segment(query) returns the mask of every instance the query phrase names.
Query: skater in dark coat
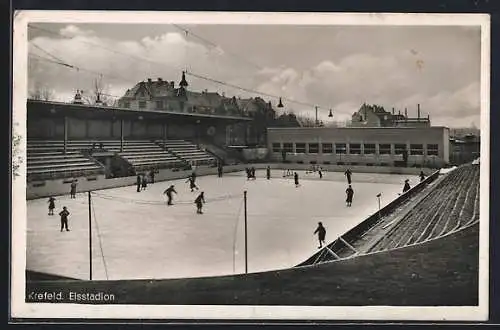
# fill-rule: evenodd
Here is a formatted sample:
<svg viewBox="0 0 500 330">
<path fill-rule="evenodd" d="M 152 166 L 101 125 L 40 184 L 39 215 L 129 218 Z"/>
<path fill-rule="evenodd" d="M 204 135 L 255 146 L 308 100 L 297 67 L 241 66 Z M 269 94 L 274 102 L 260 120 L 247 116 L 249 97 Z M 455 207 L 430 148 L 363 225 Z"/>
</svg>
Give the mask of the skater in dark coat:
<svg viewBox="0 0 500 330">
<path fill-rule="evenodd" d="M 51 196 L 48 200 L 49 206 L 48 204 L 48 209 L 49 211 L 48 215 L 54 215 L 55 203 L 55 198 L 54 198 Z"/>
<path fill-rule="evenodd" d="M 136 180 L 137 192 L 140 192 L 141 191 L 141 187 L 142 181 L 140 174 L 139 176 L 138 174 Z"/>
<path fill-rule="evenodd" d="M 66 206 L 64 206 L 62 211 L 58 214 L 60 215 L 61 227 L 60 231 L 62 232 L 65 227 L 66 231 L 69 231 L 68 224 L 68 217 L 70 213 L 69 212 Z"/>
<path fill-rule="evenodd" d="M 256 171 L 255 168 L 256 167 L 252 167 L 250 171 L 251 171 L 251 178 L 256 179 L 255 172 Z"/>
<path fill-rule="evenodd" d="M 420 175 L 420 182 L 424 181 L 425 179 L 425 175 L 423 171 L 421 171 L 419 177 Z"/>
<path fill-rule="evenodd" d="M 297 188 L 299 185 L 299 177 L 296 171 L 294 174 L 294 181 Z"/>
<path fill-rule="evenodd" d="M 351 184 L 352 183 L 351 179 L 352 173 L 350 169 L 347 169 L 344 174 L 347 178 L 348 184 Z"/>
<path fill-rule="evenodd" d="M 189 182 L 190 184 L 190 188 L 192 193 L 194 190 L 194 189 L 198 190 L 200 189 L 196 186 L 195 182 L 195 178 L 193 176 L 189 176 L 186 182 L 186 183 Z"/>
<path fill-rule="evenodd" d="M 76 179 L 74 180 L 73 180 L 71 184 L 70 197 L 71 198 L 73 199 L 76 198 L 77 181 Z"/>
<path fill-rule="evenodd" d="M 350 184 L 346 190 L 346 204 L 349 208 L 352 204 L 352 203 L 354 192 L 351 185 Z"/>
<path fill-rule="evenodd" d="M 323 175 L 321 167 L 319 167 L 318 169 L 318 173 L 321 180 L 323 176 Z"/>
<path fill-rule="evenodd" d="M 142 177 L 142 183 L 141 181 L 142 189 L 145 190 L 146 190 L 148 181 L 147 175 L 145 173 Z"/>
<path fill-rule="evenodd" d="M 410 185 L 409 184 L 409 180 L 407 179 L 406 178 L 405 183 L 403 189 L 403 193 L 405 193 L 411 189 Z"/>
<path fill-rule="evenodd" d="M 203 203 L 206 203 L 204 197 L 204 192 L 201 192 L 199 196 L 195 199 L 195 203 L 197 207 L 197 214 L 201 214 L 203 213 L 202 211 Z"/>
<path fill-rule="evenodd" d="M 218 166 L 218 177 L 222 177 L 223 175 L 223 167 L 222 163 L 219 163 Z"/>
<path fill-rule="evenodd" d="M 326 230 L 322 223 L 323 222 L 318 222 L 318 226 L 316 230 L 314 231 L 313 235 L 317 233 L 318 235 L 319 245 L 318 249 L 322 248 L 324 241 L 325 243 Z"/>
<path fill-rule="evenodd" d="M 267 180 L 269 180 L 271 175 L 271 171 L 270 166 L 267 166 L 266 171 L 266 176 Z"/>
<path fill-rule="evenodd" d="M 168 205 L 172 205 L 172 193 L 178 194 L 177 193 L 175 189 L 173 184 L 170 187 L 165 190 L 163 194 L 166 194 L 168 199 L 167 204 Z"/>
<path fill-rule="evenodd" d="M 154 184 L 155 180 L 155 169 L 152 169 L 150 172 L 150 176 L 151 182 L 149 183 Z"/>
</svg>

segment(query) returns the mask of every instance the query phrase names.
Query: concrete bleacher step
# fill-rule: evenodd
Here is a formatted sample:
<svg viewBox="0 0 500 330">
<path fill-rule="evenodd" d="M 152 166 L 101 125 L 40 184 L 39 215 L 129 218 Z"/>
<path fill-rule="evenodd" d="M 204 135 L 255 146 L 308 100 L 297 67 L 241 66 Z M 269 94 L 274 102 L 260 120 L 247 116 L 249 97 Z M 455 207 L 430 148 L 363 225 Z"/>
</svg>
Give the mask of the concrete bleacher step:
<svg viewBox="0 0 500 330">
<path fill-rule="evenodd" d="M 63 168 L 77 166 L 82 166 L 86 165 L 97 166 L 94 162 L 87 160 L 81 160 L 83 161 L 75 162 L 58 164 L 50 163 L 38 165 L 34 165 L 28 166 L 28 170 L 31 169 L 47 169 L 49 170 L 53 168 Z"/>
<path fill-rule="evenodd" d="M 30 160 L 30 159 L 34 160 L 55 159 L 67 159 L 78 158 L 82 157 L 81 153 L 77 152 L 73 152 L 75 153 L 65 153 L 67 154 L 59 153 L 40 153 L 28 154 L 27 159 Z"/>
<path fill-rule="evenodd" d="M 81 171 L 94 170 L 95 173 L 99 173 L 103 172 L 103 169 L 95 165 L 91 166 L 79 166 L 63 168 L 54 168 L 50 170 L 28 169 L 27 172 L 29 174 L 47 174 L 59 172 L 66 172 L 69 174 L 73 172 Z M 70 176 L 72 175 L 67 175 Z"/>
<path fill-rule="evenodd" d="M 29 159 L 27 160 L 28 168 L 30 165 L 43 164 L 56 164 L 61 163 L 65 164 L 72 163 L 85 162 L 89 162 L 90 160 L 89 159 L 80 157 L 81 158 L 74 158 L 52 159 Z"/>
</svg>

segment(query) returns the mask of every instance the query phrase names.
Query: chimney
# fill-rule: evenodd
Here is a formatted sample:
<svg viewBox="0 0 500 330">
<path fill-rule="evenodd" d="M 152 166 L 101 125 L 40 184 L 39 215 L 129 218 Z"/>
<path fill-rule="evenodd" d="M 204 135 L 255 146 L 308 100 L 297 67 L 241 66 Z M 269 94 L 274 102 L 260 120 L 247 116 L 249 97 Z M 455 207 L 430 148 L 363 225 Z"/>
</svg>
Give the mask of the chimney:
<svg viewBox="0 0 500 330">
<path fill-rule="evenodd" d="M 401 115 L 401 111 L 399 109 L 398 111 L 398 115 Z"/>
<path fill-rule="evenodd" d="M 162 83 L 161 82 L 163 81 L 162 78 L 158 77 L 160 78 L 157 78 L 158 82 Z"/>
<path fill-rule="evenodd" d="M 152 80 L 153 79 L 149 78 L 147 80 L 150 85 L 152 81 Z"/>
<path fill-rule="evenodd" d="M 407 108 L 405 108 L 405 118 L 408 118 L 407 113 Z"/>
<path fill-rule="evenodd" d="M 418 119 L 420 119 L 420 104 L 417 104 L 417 111 Z"/>
<path fill-rule="evenodd" d="M 395 111 L 394 107 L 392 107 L 392 115 L 394 115 Z"/>
<path fill-rule="evenodd" d="M 173 90 L 175 87 L 175 82 L 174 81 L 170 81 L 170 85 Z"/>
</svg>

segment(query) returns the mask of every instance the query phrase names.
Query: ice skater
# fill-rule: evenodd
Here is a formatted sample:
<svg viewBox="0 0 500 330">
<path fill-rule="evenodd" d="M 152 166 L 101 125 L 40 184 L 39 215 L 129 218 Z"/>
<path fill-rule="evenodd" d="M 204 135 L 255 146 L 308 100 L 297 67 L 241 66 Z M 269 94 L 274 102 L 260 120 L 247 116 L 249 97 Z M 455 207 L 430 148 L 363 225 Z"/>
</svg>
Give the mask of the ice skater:
<svg viewBox="0 0 500 330">
<path fill-rule="evenodd" d="M 403 189 L 403 193 L 405 193 L 411 189 L 409 182 L 408 178 L 407 180 L 406 178 L 405 183 Z"/>
<path fill-rule="evenodd" d="M 299 187 L 299 177 L 297 172 L 294 173 L 294 178 L 295 186 L 298 187 Z"/>
<path fill-rule="evenodd" d="M 250 170 L 251 174 L 251 178 L 255 180 L 256 178 L 255 171 L 256 173 L 255 167 L 252 167 Z"/>
<path fill-rule="evenodd" d="M 70 198 L 75 199 L 73 198 L 77 198 L 76 197 L 77 181 L 78 180 L 74 179 L 71 184 L 70 194 Z"/>
<path fill-rule="evenodd" d="M 423 171 L 421 171 L 419 176 L 420 178 L 420 182 L 424 181 L 425 179 L 425 175 Z"/>
<path fill-rule="evenodd" d="M 54 215 L 55 203 L 55 198 L 51 196 L 48 200 L 49 205 L 48 206 L 48 215 Z"/>
<path fill-rule="evenodd" d="M 323 245 L 324 241 L 325 243 L 326 230 L 322 223 L 323 222 L 318 222 L 318 226 L 314 232 L 313 235 L 318 234 L 319 245 L 318 249 L 321 249 Z"/>
<path fill-rule="evenodd" d="M 271 171 L 270 166 L 267 166 L 266 171 L 266 176 L 267 180 L 270 180 L 271 175 Z"/>
<path fill-rule="evenodd" d="M 347 178 L 347 179 L 349 186 L 352 182 L 351 179 L 352 173 L 350 169 L 347 169 L 344 173 L 344 174 Z"/>
<path fill-rule="evenodd" d="M 218 167 L 218 177 L 222 177 L 223 175 L 223 167 L 222 162 L 219 162 Z"/>
<path fill-rule="evenodd" d="M 195 190 L 193 189 L 199 190 L 199 188 L 195 183 L 196 177 L 192 175 L 187 179 L 186 183 L 189 182 L 191 191 L 192 192 Z"/>
<path fill-rule="evenodd" d="M 203 204 L 204 203 L 206 203 L 204 197 L 204 192 L 201 192 L 197 198 L 195 199 L 195 203 L 197 207 L 197 214 L 203 214 L 202 210 Z"/>
<path fill-rule="evenodd" d="M 138 173 L 136 180 L 137 192 L 140 192 L 141 190 L 141 186 L 142 180 L 140 175 Z"/>
<path fill-rule="evenodd" d="M 148 182 L 148 179 L 146 174 L 145 173 L 142 177 L 141 188 L 142 190 L 146 190 Z"/>
<path fill-rule="evenodd" d="M 154 184 L 155 180 L 155 171 L 156 171 L 153 167 L 153 170 L 152 168 L 149 175 L 151 180 L 150 183 L 153 184 Z"/>
<path fill-rule="evenodd" d="M 68 217 L 70 213 L 69 212 L 66 206 L 63 206 L 63 210 L 58 214 L 60 215 L 61 227 L 60 231 L 62 232 L 65 227 L 66 231 L 70 231 L 68 227 Z"/>
<path fill-rule="evenodd" d="M 346 206 L 351 207 L 354 193 L 354 190 L 353 190 L 351 185 L 350 184 L 346 190 Z"/>
<path fill-rule="evenodd" d="M 170 187 L 165 190 L 163 194 L 166 194 L 168 199 L 167 201 L 167 205 L 173 205 L 172 202 L 172 193 L 178 194 L 177 193 L 175 189 L 173 184 Z"/>
<path fill-rule="evenodd" d="M 318 167 L 318 173 L 321 180 L 323 176 L 323 175 L 321 167 Z"/>
</svg>

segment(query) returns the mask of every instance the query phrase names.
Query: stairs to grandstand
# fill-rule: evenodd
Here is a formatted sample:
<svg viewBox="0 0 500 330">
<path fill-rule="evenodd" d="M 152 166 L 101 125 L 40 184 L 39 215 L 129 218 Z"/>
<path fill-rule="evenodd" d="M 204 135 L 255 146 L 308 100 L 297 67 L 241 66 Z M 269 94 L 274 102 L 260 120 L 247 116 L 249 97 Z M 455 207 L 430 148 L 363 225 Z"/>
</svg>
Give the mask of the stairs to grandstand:
<svg viewBox="0 0 500 330">
<path fill-rule="evenodd" d="M 215 164 L 217 160 L 215 156 L 206 151 L 202 150 L 196 145 L 188 141 L 184 140 L 172 140 L 170 139 L 165 141 L 161 140 L 155 140 L 154 142 L 163 149 L 190 164 L 203 165 L 211 165 Z"/>
<path fill-rule="evenodd" d="M 47 180 L 61 178 L 76 177 L 103 174 L 105 169 L 98 163 L 87 157 L 80 151 L 91 146 L 91 142 L 87 141 L 73 141 L 66 146 L 66 152 L 64 152 L 64 145 L 63 141 L 46 140 L 27 140 L 27 177 L 28 181 L 39 180 Z"/>
<path fill-rule="evenodd" d="M 369 229 L 354 236 L 345 234 L 326 246 L 307 260 L 297 266 L 305 266 L 340 260 L 353 257 L 385 251 L 389 251 L 428 242 L 452 234 L 479 222 L 479 182 L 480 168 L 475 163 L 461 166 L 443 175 L 414 196 L 383 217 Z"/>
</svg>

